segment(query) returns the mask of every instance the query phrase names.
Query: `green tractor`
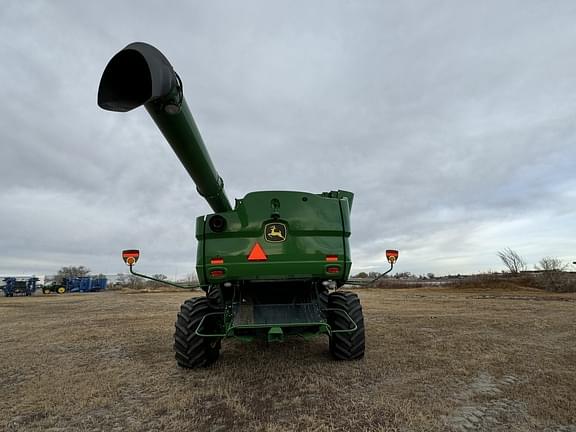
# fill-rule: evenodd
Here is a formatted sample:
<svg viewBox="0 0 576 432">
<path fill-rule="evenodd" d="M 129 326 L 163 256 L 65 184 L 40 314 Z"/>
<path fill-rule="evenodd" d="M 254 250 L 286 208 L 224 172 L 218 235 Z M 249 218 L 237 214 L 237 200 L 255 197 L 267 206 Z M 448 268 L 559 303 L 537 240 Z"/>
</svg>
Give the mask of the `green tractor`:
<svg viewBox="0 0 576 432">
<path fill-rule="evenodd" d="M 66 287 L 64 284 L 58 283 L 51 283 L 53 284 L 48 284 L 43 287 L 43 294 L 48 294 L 55 293 L 62 294 L 66 293 Z"/>
<path fill-rule="evenodd" d="M 339 190 L 316 194 L 293 191 L 261 191 L 249 193 L 232 207 L 224 191 L 223 181 L 215 169 L 183 95 L 182 82 L 164 55 L 151 45 L 138 42 L 127 46 L 111 59 L 103 72 L 98 93 L 98 105 L 105 110 L 124 112 L 144 106 L 196 184 L 198 193 L 208 202 L 214 213 L 196 218 L 197 260 L 196 268 L 200 286 L 206 295 L 185 301 L 177 315 L 174 346 L 177 364 L 187 369 L 208 366 L 218 359 L 222 338 L 232 337 L 248 341 L 259 339 L 270 341 L 283 341 L 285 337 L 297 335 L 307 338 L 322 334 L 329 335 L 329 349 L 334 359 L 351 360 L 363 358 L 365 350 L 364 318 L 361 305 L 357 294 L 338 290 L 347 283 L 351 267 L 349 240 L 353 193 Z M 123 257 L 133 274 L 155 280 L 132 270 L 139 257 L 139 250 L 124 250 Z M 391 270 L 398 255 L 397 251 L 389 250 L 387 255 Z"/>
</svg>

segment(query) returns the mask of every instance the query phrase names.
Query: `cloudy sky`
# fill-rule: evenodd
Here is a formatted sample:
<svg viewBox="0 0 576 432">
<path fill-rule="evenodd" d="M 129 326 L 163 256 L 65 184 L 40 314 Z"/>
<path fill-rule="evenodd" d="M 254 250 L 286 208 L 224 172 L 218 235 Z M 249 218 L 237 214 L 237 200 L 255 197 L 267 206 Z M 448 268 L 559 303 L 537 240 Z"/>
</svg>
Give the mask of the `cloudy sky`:
<svg viewBox="0 0 576 432">
<path fill-rule="evenodd" d="M 576 261 L 576 1 L 416 1 L 124 1 L 1 1 L 0 17 L 0 274 L 52 274 L 64 265 L 86 265 L 95 272 L 114 273 L 126 270 L 119 254 L 122 248 L 135 247 L 142 249 L 141 271 L 183 275 L 194 272 L 196 242 L 194 238 L 195 216 L 211 212 L 143 108 L 122 115 L 97 108 L 96 97 L 100 76 L 109 59 L 129 42 L 146 41 L 163 51 L 184 81 L 184 93 L 231 199 L 261 189 L 319 191 L 339 189 L 355 191 L 352 244 L 354 271 L 382 269 L 387 247 L 401 250 L 397 271 L 444 274 L 502 270 L 495 252 L 510 246 L 532 265 L 545 255 Z"/>
</svg>

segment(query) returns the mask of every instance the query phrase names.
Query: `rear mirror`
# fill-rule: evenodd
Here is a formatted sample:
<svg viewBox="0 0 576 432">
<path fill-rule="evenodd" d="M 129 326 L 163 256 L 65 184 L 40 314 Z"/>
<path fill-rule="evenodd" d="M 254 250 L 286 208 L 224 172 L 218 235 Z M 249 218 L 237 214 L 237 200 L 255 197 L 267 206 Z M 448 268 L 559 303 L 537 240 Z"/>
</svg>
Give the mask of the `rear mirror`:
<svg viewBox="0 0 576 432">
<path fill-rule="evenodd" d="M 139 256 L 139 250 L 133 249 L 129 250 L 123 250 L 122 253 L 122 257 L 125 263 L 130 266 L 135 265 L 138 260 Z"/>
<path fill-rule="evenodd" d="M 399 254 L 400 253 L 396 250 L 386 250 L 386 257 L 389 263 L 393 265 L 397 261 Z"/>
</svg>

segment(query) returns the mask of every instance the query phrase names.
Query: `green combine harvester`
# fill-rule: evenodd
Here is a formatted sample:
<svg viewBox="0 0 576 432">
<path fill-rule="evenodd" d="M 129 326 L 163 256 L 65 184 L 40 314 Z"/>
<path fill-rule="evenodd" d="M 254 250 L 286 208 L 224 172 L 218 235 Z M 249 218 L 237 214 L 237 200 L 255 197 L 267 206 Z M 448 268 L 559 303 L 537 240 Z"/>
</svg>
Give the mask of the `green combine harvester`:
<svg viewBox="0 0 576 432">
<path fill-rule="evenodd" d="M 298 335 L 307 338 L 322 334 L 329 335 L 329 349 L 335 359 L 350 360 L 363 358 L 365 350 L 364 319 L 361 305 L 356 293 L 338 290 L 347 282 L 351 267 L 349 240 L 353 193 L 340 190 L 316 194 L 291 191 L 257 191 L 236 200 L 233 208 L 226 196 L 222 179 L 215 169 L 183 95 L 182 82 L 164 55 L 151 45 L 138 42 L 129 45 L 114 56 L 105 68 L 98 91 L 98 105 L 105 110 L 124 112 L 144 106 L 196 184 L 198 193 L 208 202 L 214 213 L 196 218 L 196 237 L 198 241 L 196 269 L 200 285 L 207 295 L 186 300 L 177 316 L 174 347 L 178 365 L 188 368 L 208 366 L 218 359 L 222 338 L 232 337 L 248 341 L 258 339 L 281 342 L 288 336 Z M 154 280 L 131 269 L 139 257 L 139 250 L 124 250 L 123 257 L 133 274 Z M 387 255 L 391 270 L 398 255 L 397 251 L 389 250 Z"/>
</svg>

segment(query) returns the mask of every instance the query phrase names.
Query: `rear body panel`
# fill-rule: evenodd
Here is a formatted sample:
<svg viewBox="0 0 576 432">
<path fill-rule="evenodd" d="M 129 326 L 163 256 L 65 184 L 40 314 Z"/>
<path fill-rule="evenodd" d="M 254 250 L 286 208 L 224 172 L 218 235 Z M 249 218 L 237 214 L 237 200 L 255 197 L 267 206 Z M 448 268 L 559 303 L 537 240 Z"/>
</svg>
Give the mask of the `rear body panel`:
<svg viewBox="0 0 576 432">
<path fill-rule="evenodd" d="M 351 266 L 349 246 L 350 226 L 349 215 L 353 194 L 343 191 L 318 194 L 284 191 L 252 192 L 237 201 L 233 211 L 217 213 L 226 220 L 226 228 L 220 232 L 214 232 L 209 223 L 214 214 L 197 218 L 196 236 L 198 240 L 197 271 L 201 284 L 213 284 L 228 281 L 255 280 L 283 280 L 298 279 L 347 280 Z M 257 243 L 266 257 L 254 254 L 261 259 L 248 260 Z"/>
</svg>

